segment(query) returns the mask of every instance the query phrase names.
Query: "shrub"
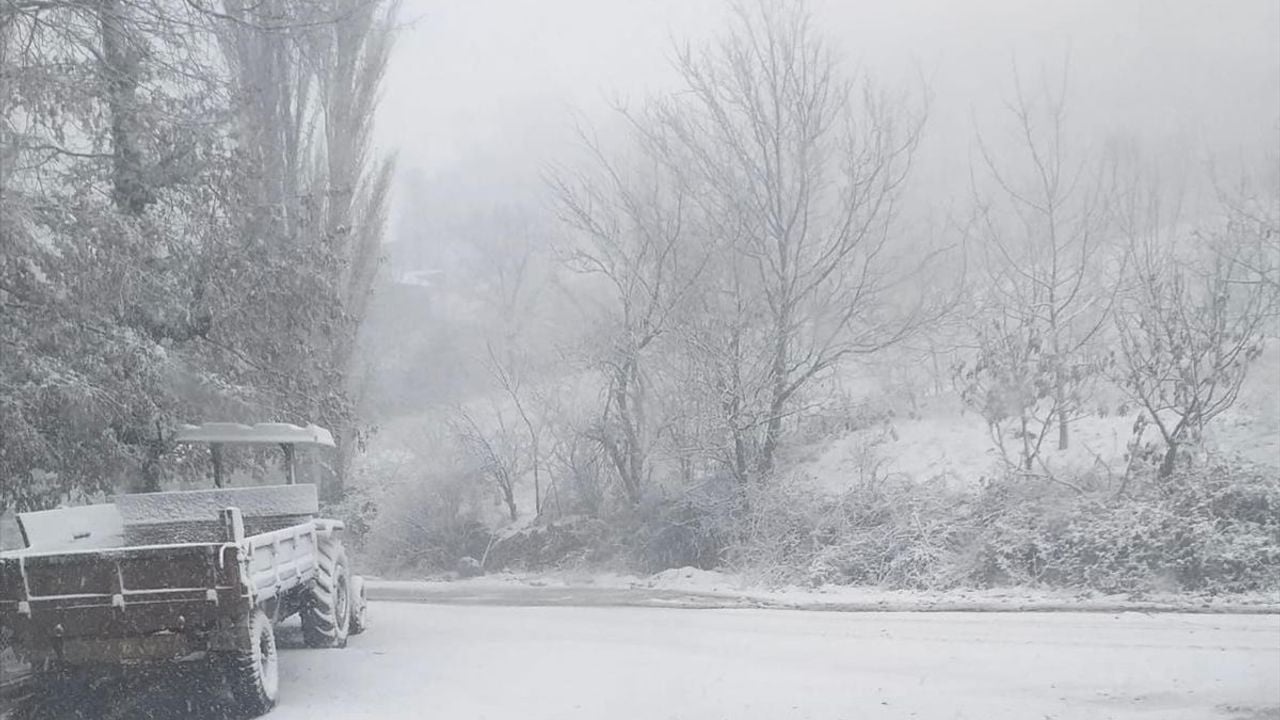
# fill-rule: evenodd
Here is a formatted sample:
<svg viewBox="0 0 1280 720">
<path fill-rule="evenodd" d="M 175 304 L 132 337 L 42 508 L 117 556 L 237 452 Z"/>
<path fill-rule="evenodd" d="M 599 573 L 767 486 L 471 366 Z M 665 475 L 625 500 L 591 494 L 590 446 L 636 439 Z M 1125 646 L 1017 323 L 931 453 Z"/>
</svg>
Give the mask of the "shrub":
<svg viewBox="0 0 1280 720">
<path fill-rule="evenodd" d="M 727 567 L 769 584 L 861 584 L 925 590 L 971 587 L 1018 586 L 1087 589 L 1111 593 L 1166 591 L 1237 592 L 1280 589 L 1280 476 L 1253 466 L 1217 461 L 1181 469 L 1167 479 L 1138 478 L 1123 496 L 1083 477 L 1068 485 L 1017 475 L 997 478 L 972 491 L 952 489 L 942 482 L 916 483 L 904 478 L 867 475 L 842 495 L 824 494 L 797 477 L 744 487 L 729 477 L 713 477 L 680 492 L 655 492 L 636 505 L 593 507 L 600 519 L 578 514 L 540 522 L 495 542 L 480 513 L 481 480 L 461 471 L 435 473 L 389 493 L 380 514 L 369 520 L 368 551 L 390 571 L 452 570 L 461 557 L 488 558 L 484 568 L 538 570 L 582 563 L 608 563 L 647 573 L 688 566 L 704 569 Z M 352 495 L 356 527 L 365 517 L 359 495 Z"/>
<path fill-rule="evenodd" d="M 629 566 L 639 571 L 651 573 L 667 569 L 691 566 L 703 569 L 711 569 L 722 564 L 726 541 L 726 533 L 733 524 L 737 500 L 735 487 L 729 478 L 713 477 L 700 485 L 676 494 L 651 494 L 634 508 L 622 510 L 614 520 L 616 553 Z"/>
<path fill-rule="evenodd" d="M 969 504 L 964 494 L 949 489 L 941 482 L 915 483 L 902 478 L 890 478 L 862 484 L 840 498 L 838 512 L 827 514 L 828 522 L 837 521 L 843 532 L 824 532 L 815 565 L 811 565 L 811 582 L 820 580 L 812 570 L 839 569 L 838 582 L 868 583 L 898 588 L 939 589 L 955 586 L 960 580 L 956 572 L 970 535 Z"/>
<path fill-rule="evenodd" d="M 446 469 L 426 474 L 387 491 L 379 513 L 371 524 L 366 543 L 370 560 L 383 571 L 391 573 L 407 573 L 452 571 L 462 557 L 481 558 L 493 537 L 481 518 L 481 490 L 483 481 L 472 473 L 454 469 Z"/>
<path fill-rule="evenodd" d="M 797 480 L 752 491 L 746 524 L 729 554 L 736 567 L 770 583 L 840 584 L 868 584 L 929 589 L 951 586 L 958 582 L 954 569 L 970 530 L 960 519 L 965 509 L 964 498 L 939 483 L 916 484 L 898 477 L 863 483 L 836 497 L 818 495 Z"/>
<path fill-rule="evenodd" d="M 592 555 L 594 549 L 605 545 L 607 526 L 600 520 L 583 516 L 572 516 L 523 528 L 494 542 L 485 555 L 484 569 L 546 570 L 602 558 Z"/>
<path fill-rule="evenodd" d="M 1165 482 L 1143 484 L 1143 492 L 1121 497 L 1102 490 L 1082 493 L 1049 481 L 1013 476 L 988 483 L 975 493 L 950 490 L 942 484 L 889 479 L 863 483 L 838 497 L 824 497 L 794 482 L 752 491 L 746 516 L 733 529 L 728 559 L 732 566 L 768 583 L 869 584 L 898 588 L 934 590 L 955 587 L 1031 586 L 1136 593 L 1163 591 L 1238 592 L 1280 589 L 1280 477 L 1258 468 L 1221 462 L 1183 470 Z"/>
<path fill-rule="evenodd" d="M 1034 483 L 1010 492 L 1007 481 L 984 491 L 984 503 L 990 512 L 983 519 L 977 557 L 969 579 L 976 585 L 1019 584 L 1087 588 L 1108 592 L 1143 592 L 1157 590 L 1184 590 L 1227 592 L 1273 589 L 1280 583 L 1280 519 L 1275 510 L 1280 507 L 1280 477 L 1249 466 L 1219 463 L 1182 470 L 1164 482 L 1146 485 L 1144 492 L 1121 498 L 1101 494 L 1075 495 Z"/>
<path fill-rule="evenodd" d="M 375 494 L 365 487 L 352 487 L 346 489 L 341 499 L 337 502 L 322 503 L 321 511 L 322 515 L 340 520 L 344 523 L 344 543 L 349 552 L 362 552 L 378 514 L 378 503 Z"/>
</svg>

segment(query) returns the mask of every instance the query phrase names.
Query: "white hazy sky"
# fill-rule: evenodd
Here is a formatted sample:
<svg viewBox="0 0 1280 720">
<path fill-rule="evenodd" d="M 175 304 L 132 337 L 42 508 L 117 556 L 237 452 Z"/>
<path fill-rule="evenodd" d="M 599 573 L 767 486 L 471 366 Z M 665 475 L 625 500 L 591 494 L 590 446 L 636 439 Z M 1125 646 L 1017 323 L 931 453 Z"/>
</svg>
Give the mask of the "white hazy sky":
<svg viewBox="0 0 1280 720">
<path fill-rule="evenodd" d="M 1201 163 L 1210 157 L 1223 166 L 1257 163 L 1280 147 L 1280 0 L 814 0 L 811 4 L 819 26 L 852 64 L 862 65 L 887 82 L 924 80 L 934 96 L 927 133 L 936 173 L 948 174 L 968 161 L 975 123 L 997 111 L 1010 90 L 1013 57 L 1027 76 L 1070 57 L 1073 120 L 1081 140 L 1094 144 L 1118 138 L 1138 141 L 1150 153 L 1186 152 L 1186 162 Z M 530 177 L 562 148 L 576 112 L 592 123 L 603 119 L 609 97 L 639 98 L 672 85 L 668 61 L 672 38 L 698 38 L 716 30 L 724 16 L 725 0 L 405 0 L 402 15 L 405 24 L 389 69 L 379 120 L 379 144 L 398 155 L 401 203 L 418 201 L 406 189 L 405 178 L 470 182 L 473 175 Z"/>
</svg>

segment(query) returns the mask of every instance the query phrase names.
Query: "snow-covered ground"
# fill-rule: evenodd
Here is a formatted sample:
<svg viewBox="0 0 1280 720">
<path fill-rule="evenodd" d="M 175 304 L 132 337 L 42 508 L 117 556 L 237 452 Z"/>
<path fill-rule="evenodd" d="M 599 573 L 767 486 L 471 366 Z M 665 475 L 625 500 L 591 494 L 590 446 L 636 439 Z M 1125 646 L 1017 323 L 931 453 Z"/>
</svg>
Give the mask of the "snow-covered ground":
<svg viewBox="0 0 1280 720">
<path fill-rule="evenodd" d="M 1004 461 L 983 418 L 951 393 L 922 399 L 919 417 L 908 418 L 901 407 L 896 418 L 881 425 L 845 434 L 803 451 L 795 471 L 821 488 L 838 493 L 874 472 L 879 475 L 898 475 L 918 481 L 942 480 L 959 487 L 973 487 L 980 478 L 996 475 Z M 1280 343 L 1271 342 L 1250 370 L 1235 405 L 1208 425 L 1205 440 L 1206 447 L 1221 454 L 1280 469 Z M 1089 472 L 1123 475 L 1126 454 L 1139 410 L 1131 406 L 1123 413 L 1118 406 L 1126 404 L 1117 389 L 1099 389 L 1098 408 L 1072 421 L 1070 448 L 1058 451 L 1054 434 L 1045 442 L 1040 457 L 1052 472 L 1064 477 Z M 876 397 L 882 385 L 865 378 L 844 381 L 868 397 Z M 1159 436 L 1154 427 L 1147 429 L 1143 442 L 1159 444 Z M 1016 446 L 1006 448 L 1017 458 Z"/>
<path fill-rule="evenodd" d="M 584 719 L 597 720 L 842 718 L 1115 719 L 1268 718 L 1280 713 L 1280 616 L 937 614 L 860 614 L 751 610 L 678 610 L 654 608 L 493 607 L 374 603 L 375 626 L 343 651 L 292 649 L 283 651 L 281 701 L 270 720 L 315 720 L 319 718 Z"/>
<path fill-rule="evenodd" d="M 934 592 L 902 591 L 862 586 L 764 587 L 740 575 L 688 567 L 667 570 L 647 577 L 567 571 L 524 575 L 504 573 L 456 581 L 404 581 L 368 580 L 366 587 L 374 599 L 446 603 L 469 603 L 523 605 L 678 605 L 692 607 L 765 607 L 785 609 L 872 611 L 1144 611 L 1280 613 L 1280 594 L 1263 592 L 1216 596 L 1185 593 L 1152 594 L 1140 596 L 1026 588 L 1004 588 Z"/>
<path fill-rule="evenodd" d="M 979 478 L 997 476 L 1004 461 L 982 418 L 972 412 L 962 413 L 958 403 L 941 399 L 918 419 L 900 419 L 886 425 L 843 435 L 816 450 L 809 460 L 799 463 L 796 472 L 830 491 L 841 491 L 874 472 L 880 475 L 897 475 L 920 481 L 941 479 L 957 487 L 972 487 Z M 1091 472 L 1122 476 L 1137 412 L 1124 416 L 1082 416 L 1072 424 L 1072 442 L 1068 451 L 1056 449 L 1056 435 L 1043 446 L 1040 459 L 1056 474 L 1070 476 Z M 1205 444 L 1220 453 L 1265 465 L 1280 466 L 1280 418 L 1270 392 L 1251 397 L 1210 424 Z M 1158 442 L 1156 430 L 1148 428 L 1145 442 Z M 1008 448 L 1016 459 L 1017 447 Z"/>
<path fill-rule="evenodd" d="M 1280 615 L 1210 615 L 1119 613 L 838 613 L 785 610 L 403 603 L 371 602 L 372 627 L 342 650 L 305 649 L 296 621 L 277 630 L 281 678 L 279 703 L 268 720 L 409 719 L 427 717 L 460 720 L 739 720 L 905 718 L 971 719 L 1260 720 L 1280 717 Z M 182 676 L 134 679 L 85 714 L 68 717 L 228 720 L 239 717 L 214 678 L 195 668 Z M 571 592 L 546 586 L 539 591 L 551 597 Z"/>
</svg>

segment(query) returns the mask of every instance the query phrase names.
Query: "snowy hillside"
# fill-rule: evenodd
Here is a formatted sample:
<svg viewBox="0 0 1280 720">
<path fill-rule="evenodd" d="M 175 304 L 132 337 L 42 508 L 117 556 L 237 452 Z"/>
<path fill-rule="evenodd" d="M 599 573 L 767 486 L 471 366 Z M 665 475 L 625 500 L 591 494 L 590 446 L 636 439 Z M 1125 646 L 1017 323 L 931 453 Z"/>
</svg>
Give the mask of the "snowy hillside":
<svg viewBox="0 0 1280 720">
<path fill-rule="evenodd" d="M 921 402 L 915 419 L 899 412 L 886 423 L 840 436 L 823 445 L 809 448 L 796 470 L 823 488 L 839 491 L 864 478 L 902 475 L 918 481 L 937 480 L 964 487 L 996 473 L 1004 462 L 983 417 L 964 407 L 955 395 L 939 395 Z M 1251 370 L 1235 407 L 1214 420 L 1207 429 L 1206 448 L 1256 463 L 1280 467 L 1280 345 L 1272 344 Z M 1089 414 L 1072 422 L 1070 448 L 1059 452 L 1051 437 L 1044 443 L 1043 461 L 1055 474 L 1076 475 L 1086 472 L 1121 474 L 1138 411 L 1132 408 L 1125 414 Z M 1155 429 L 1148 428 L 1143 442 L 1159 442 Z"/>
</svg>

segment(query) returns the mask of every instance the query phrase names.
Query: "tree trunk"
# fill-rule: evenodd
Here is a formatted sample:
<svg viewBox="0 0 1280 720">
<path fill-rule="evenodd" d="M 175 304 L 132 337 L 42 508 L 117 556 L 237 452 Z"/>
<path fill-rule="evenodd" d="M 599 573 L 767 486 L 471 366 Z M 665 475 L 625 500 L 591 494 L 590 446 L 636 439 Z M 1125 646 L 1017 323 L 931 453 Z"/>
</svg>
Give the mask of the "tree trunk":
<svg viewBox="0 0 1280 720">
<path fill-rule="evenodd" d="M 508 510 L 510 520 L 513 522 L 517 520 L 518 516 L 518 512 L 513 489 L 511 482 L 504 483 L 499 483 L 503 500 Z"/>
<path fill-rule="evenodd" d="M 730 374 L 726 381 L 726 388 L 722 393 L 722 403 L 729 428 L 732 435 L 733 449 L 732 466 L 735 478 L 744 487 L 749 477 L 748 450 L 740 420 L 741 413 L 744 402 L 741 379 L 740 363 L 740 329 L 735 325 L 731 333 L 729 344 Z"/>
<path fill-rule="evenodd" d="M 535 462 L 535 466 L 533 472 L 534 476 L 535 500 L 535 517 L 541 517 L 543 512 L 543 500 L 539 472 Z M 535 445 L 534 449 L 535 457 L 538 450 Z"/>
<path fill-rule="evenodd" d="M 336 447 L 332 453 L 333 463 L 330 472 L 326 473 L 326 494 L 332 502 L 341 502 L 345 494 L 345 482 L 350 472 L 354 459 L 355 430 L 353 424 L 344 422 L 340 428 L 335 428 L 334 434 Z"/>
<path fill-rule="evenodd" d="M 161 454 L 153 444 L 149 444 L 146 457 L 142 465 L 142 492 L 148 493 L 161 492 L 162 475 L 159 461 Z"/>
<path fill-rule="evenodd" d="M 633 504 L 637 504 L 642 496 L 645 461 L 643 445 L 643 410 L 640 404 L 642 397 L 637 360 L 632 356 L 617 369 L 613 392 L 623 436 L 619 456 L 615 460 L 627 497 Z"/>
<path fill-rule="evenodd" d="M 1023 447 L 1022 455 L 1024 468 L 1028 472 L 1032 470 L 1033 466 L 1033 459 L 1030 444 L 1030 438 L 1028 428 L 1029 424 L 1025 414 L 1021 419 L 1021 436 Z"/>
<path fill-rule="evenodd" d="M 1056 395 L 1055 400 L 1058 410 L 1058 427 L 1059 431 L 1058 444 L 1058 450 L 1067 450 L 1069 446 L 1069 419 L 1065 404 L 1065 390 L 1060 380 L 1056 388 Z"/>
<path fill-rule="evenodd" d="M 144 446 L 144 453 L 138 487 L 139 492 L 147 493 L 158 492 L 162 489 L 161 485 L 163 477 L 160 461 L 164 453 L 164 446 L 161 423 L 157 420 L 154 424 L 155 436 L 149 438 L 145 432 L 140 434 L 140 438 L 138 442 Z"/>
<path fill-rule="evenodd" d="M 129 36 L 127 30 L 126 11 L 120 0 L 100 0 L 99 12 L 102 46 L 103 74 L 107 84 L 107 97 L 111 128 L 113 179 L 113 199 L 120 212 L 135 216 L 140 214 L 155 200 L 144 180 L 142 154 L 138 144 L 140 132 L 137 119 L 137 95 L 140 67 L 140 50 Z"/>
<path fill-rule="evenodd" d="M 1179 447 L 1177 443 L 1169 441 L 1167 449 L 1160 466 L 1158 473 L 1159 479 L 1166 479 L 1171 476 L 1176 464 L 1177 454 Z"/>
<path fill-rule="evenodd" d="M 155 199 L 145 181 L 142 152 L 139 146 L 141 131 L 138 120 L 138 91 L 141 60 L 141 50 L 136 39 L 130 37 L 127 11 L 120 0 L 99 0 L 99 21 L 102 47 L 101 70 L 105 83 L 111 136 L 112 198 L 118 211 L 126 216 L 140 216 Z M 159 417 L 152 418 L 157 436 L 150 438 L 147 428 L 138 434 L 143 453 L 140 487 L 143 492 L 156 492 L 160 490 L 162 477 L 160 462 L 164 450 Z"/>
<path fill-rule="evenodd" d="M 787 365 L 789 353 L 789 314 L 784 314 L 777 324 L 777 333 L 771 367 L 772 385 L 768 419 L 766 425 L 766 433 L 759 464 L 759 473 L 762 479 L 771 474 L 774 468 L 775 454 L 779 443 L 782 430 L 782 414 L 785 406 L 788 380 Z"/>
</svg>

